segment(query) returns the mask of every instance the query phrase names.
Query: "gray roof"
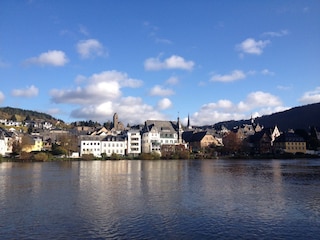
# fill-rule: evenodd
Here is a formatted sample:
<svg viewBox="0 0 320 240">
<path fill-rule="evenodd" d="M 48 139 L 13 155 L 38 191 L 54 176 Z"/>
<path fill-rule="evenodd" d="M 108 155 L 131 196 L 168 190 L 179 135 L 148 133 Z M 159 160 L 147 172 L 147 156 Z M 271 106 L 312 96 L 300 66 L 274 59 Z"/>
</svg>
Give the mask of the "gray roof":
<svg viewBox="0 0 320 240">
<path fill-rule="evenodd" d="M 152 120 L 148 120 L 145 122 L 145 126 L 144 131 L 146 132 L 150 131 L 153 127 L 156 127 L 157 128 L 159 132 L 164 132 L 175 133 L 176 131 L 174 127 L 175 127 L 175 123 L 174 123 L 170 121 Z"/>
</svg>

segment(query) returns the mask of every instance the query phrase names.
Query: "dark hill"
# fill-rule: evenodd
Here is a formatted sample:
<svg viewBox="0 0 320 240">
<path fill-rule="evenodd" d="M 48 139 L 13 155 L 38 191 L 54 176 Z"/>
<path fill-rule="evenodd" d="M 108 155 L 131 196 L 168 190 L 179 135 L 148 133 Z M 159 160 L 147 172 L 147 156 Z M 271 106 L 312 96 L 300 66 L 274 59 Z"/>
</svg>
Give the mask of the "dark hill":
<svg viewBox="0 0 320 240">
<path fill-rule="evenodd" d="M 0 108 L 0 119 L 12 119 L 13 115 L 15 117 L 17 121 L 24 121 L 27 117 L 31 120 L 35 120 L 40 119 L 53 123 L 58 122 L 56 121 L 64 122 L 61 120 L 59 120 L 55 118 L 48 114 L 30 110 L 26 110 L 17 108 L 7 107 L 4 107 Z"/>
<path fill-rule="evenodd" d="M 276 124 L 281 131 L 285 131 L 289 129 L 303 129 L 307 130 L 313 126 L 320 128 L 320 103 L 314 103 L 316 104 L 311 104 L 292 108 L 288 110 L 256 118 L 255 122 L 266 127 L 274 127 Z M 243 124 L 249 124 L 251 120 L 241 120 L 239 121 L 232 121 L 220 122 L 214 125 L 214 127 L 220 127 L 223 125 L 230 129 L 236 126 L 239 126 Z"/>
</svg>

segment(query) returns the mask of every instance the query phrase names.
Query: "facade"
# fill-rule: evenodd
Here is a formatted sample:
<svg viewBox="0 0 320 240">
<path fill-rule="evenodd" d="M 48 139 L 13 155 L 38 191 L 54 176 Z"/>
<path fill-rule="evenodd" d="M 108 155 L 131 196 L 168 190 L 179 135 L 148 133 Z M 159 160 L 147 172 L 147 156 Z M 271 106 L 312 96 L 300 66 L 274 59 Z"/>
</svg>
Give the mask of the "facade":
<svg viewBox="0 0 320 240">
<path fill-rule="evenodd" d="M 141 147 L 143 153 L 149 153 L 156 152 L 160 154 L 161 148 L 160 133 L 157 128 L 153 126 L 150 130 L 149 128 L 148 131 L 142 133 Z"/>
<path fill-rule="evenodd" d="M 141 138 L 140 133 L 136 131 L 131 131 L 133 132 L 128 132 L 127 136 L 123 135 L 101 135 L 103 136 L 92 135 L 80 136 L 80 142 L 79 140 L 80 150 L 80 156 L 87 154 L 92 154 L 96 157 L 100 157 L 105 156 L 109 157 L 113 154 L 115 154 L 123 156 L 128 154 L 137 155 L 141 153 L 141 144 L 140 146 Z"/>
<path fill-rule="evenodd" d="M 202 149 L 207 147 L 213 144 L 214 145 L 219 145 L 219 143 L 212 134 L 210 134 L 206 131 L 200 131 L 202 132 L 198 132 L 192 133 L 192 134 L 187 141 L 189 142 L 189 148 L 190 150 L 195 152 L 197 151 L 201 151 Z"/>
<path fill-rule="evenodd" d="M 110 156 L 113 154 L 115 154 L 123 156 L 125 155 L 127 147 L 127 143 L 125 138 L 123 136 L 119 136 L 107 135 L 101 142 L 101 151 L 100 155 L 98 156 L 102 156 L 101 154 L 103 154 L 109 157 Z"/>
<path fill-rule="evenodd" d="M 273 146 L 276 138 L 280 136 L 280 132 L 277 126 L 273 127 L 275 128 L 264 128 L 260 131 L 255 133 L 255 134 L 250 136 L 249 140 L 251 148 L 252 153 L 259 154 L 268 154 L 273 152 L 274 151 L 274 147 Z"/>
<path fill-rule="evenodd" d="M 150 120 L 146 120 L 144 128 L 142 132 L 142 145 L 141 143 L 143 153 L 149 153 L 156 152 L 161 154 L 161 146 L 165 144 L 168 145 L 176 145 L 182 142 L 182 130 L 180 125 L 179 118 L 177 123 L 170 121 Z"/>
<path fill-rule="evenodd" d="M 131 130 L 127 132 L 127 154 L 129 155 L 138 156 L 141 152 L 141 136 L 139 131 L 137 130 Z"/>
<path fill-rule="evenodd" d="M 22 151 L 27 152 L 31 152 L 42 151 L 43 149 L 43 142 L 42 137 L 38 136 L 28 135 L 24 135 L 23 140 L 25 143 L 22 149 Z"/>
<path fill-rule="evenodd" d="M 92 154 L 96 157 L 101 157 L 101 142 L 102 138 L 98 136 L 80 136 L 80 156 L 81 156 L 85 154 Z"/>
<path fill-rule="evenodd" d="M 306 141 L 301 137 L 293 133 L 289 132 L 288 133 L 284 133 L 282 134 L 275 140 L 274 145 L 275 150 L 279 152 L 283 152 L 295 154 L 298 153 L 306 153 Z"/>
</svg>

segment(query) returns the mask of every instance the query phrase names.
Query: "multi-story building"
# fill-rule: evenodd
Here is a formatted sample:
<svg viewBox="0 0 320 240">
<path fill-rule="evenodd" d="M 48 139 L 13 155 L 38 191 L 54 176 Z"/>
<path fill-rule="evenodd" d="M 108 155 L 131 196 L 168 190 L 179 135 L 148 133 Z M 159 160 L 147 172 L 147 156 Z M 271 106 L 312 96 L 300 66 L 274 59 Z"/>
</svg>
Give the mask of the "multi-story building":
<svg viewBox="0 0 320 240">
<path fill-rule="evenodd" d="M 127 154 L 129 155 L 136 156 L 140 154 L 141 152 L 141 135 L 139 131 L 137 130 L 131 130 L 127 132 Z"/>
<path fill-rule="evenodd" d="M 101 140 L 104 139 L 100 136 L 83 135 L 81 136 L 80 137 L 80 156 L 81 156 L 85 154 L 92 154 L 97 157 L 101 157 Z"/>
<path fill-rule="evenodd" d="M 101 144 L 101 148 L 100 157 L 101 155 L 101 154 L 105 154 L 106 156 L 110 156 L 113 154 L 115 154 L 123 156 L 125 155 L 127 147 L 127 143 L 126 139 L 122 136 L 119 136 L 109 135 L 102 139 Z"/>
<path fill-rule="evenodd" d="M 288 132 L 280 135 L 274 142 L 274 147 L 276 151 L 284 152 L 288 153 L 292 153 L 294 154 L 299 152 L 300 153 L 306 153 L 306 141 L 301 137 L 293 133 L 289 132 Z"/>
<path fill-rule="evenodd" d="M 104 155 L 108 157 L 114 154 L 120 155 L 122 156 L 131 154 L 131 155 L 135 156 L 141 153 L 141 136 L 139 131 L 130 131 L 125 135 L 99 135 L 101 136 L 96 135 L 92 135 L 80 136 L 79 144 L 80 146 L 80 156 L 87 154 L 92 154 L 96 157 L 101 157 Z"/>
<path fill-rule="evenodd" d="M 178 120 L 176 123 L 171 121 L 149 120 L 145 121 L 145 126 L 142 132 L 142 152 L 145 153 L 157 152 L 161 155 L 161 146 L 165 144 L 168 145 L 176 145 L 182 143 L 182 129 L 178 118 Z"/>
</svg>

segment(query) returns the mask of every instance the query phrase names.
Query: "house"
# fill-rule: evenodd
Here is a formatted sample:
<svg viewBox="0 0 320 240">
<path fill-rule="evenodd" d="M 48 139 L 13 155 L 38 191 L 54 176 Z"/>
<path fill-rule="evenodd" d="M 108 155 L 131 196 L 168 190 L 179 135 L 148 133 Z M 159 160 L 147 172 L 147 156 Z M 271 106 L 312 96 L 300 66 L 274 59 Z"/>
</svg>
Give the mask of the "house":
<svg viewBox="0 0 320 240">
<path fill-rule="evenodd" d="M 126 136 L 127 134 L 127 155 L 138 156 L 141 152 L 141 135 L 139 130 L 132 130 L 134 129 L 127 131 Z"/>
<path fill-rule="evenodd" d="M 101 154 L 105 154 L 106 156 L 110 156 L 113 154 L 115 154 L 123 156 L 126 154 L 127 144 L 125 137 L 120 135 L 116 136 L 112 135 L 107 135 L 101 142 L 101 150 L 100 156 L 102 156 Z"/>
<path fill-rule="evenodd" d="M 0 155 L 3 156 L 10 155 L 8 154 L 12 153 L 12 144 L 15 139 L 13 132 L 9 132 L 6 130 L 2 128 L 0 128 Z"/>
<path fill-rule="evenodd" d="M 83 135 L 79 136 L 80 156 L 87 154 L 93 154 L 95 157 L 110 156 L 113 154 L 117 154 L 122 156 L 126 155 L 137 156 L 141 153 L 141 138 L 140 131 L 132 129 L 128 131 L 121 135 L 115 135 L 114 132 L 110 132 L 107 136 L 104 131 L 100 131 L 101 134 Z"/>
<path fill-rule="evenodd" d="M 82 135 L 79 140 L 80 144 L 80 156 L 84 155 L 85 154 L 92 154 L 97 157 L 101 157 L 101 140 L 104 138 L 100 136 L 98 136 Z"/>
<path fill-rule="evenodd" d="M 22 151 L 27 152 L 38 151 L 42 151 L 43 149 L 43 144 L 42 137 L 38 136 L 28 135 L 27 134 L 23 136 L 22 141 Z"/>
<path fill-rule="evenodd" d="M 263 128 L 261 131 L 257 132 L 249 137 L 249 141 L 251 148 L 251 152 L 255 154 L 268 154 L 273 152 L 273 145 L 276 138 L 276 137 L 280 136 L 280 132 L 277 126 L 273 127 L 275 128 Z"/>
<path fill-rule="evenodd" d="M 100 127 L 102 128 L 99 128 L 95 130 L 94 131 L 89 133 L 89 135 L 102 135 L 100 136 L 112 135 L 112 132 L 104 127 Z"/>
<path fill-rule="evenodd" d="M 168 121 L 152 120 L 147 120 L 144 127 L 142 131 L 142 138 L 141 142 L 142 152 L 145 153 L 157 152 L 161 155 L 161 145 L 176 145 L 182 143 L 182 131 L 179 119 L 179 117 L 177 122 Z"/>
<path fill-rule="evenodd" d="M 297 153 L 306 153 L 306 141 L 301 137 L 296 134 L 291 132 L 287 132 L 280 135 L 274 142 L 274 147 L 277 152 L 283 152 L 296 154 Z"/>
<path fill-rule="evenodd" d="M 207 147 L 211 145 L 216 145 L 214 146 L 220 145 L 219 141 L 211 134 L 210 134 L 206 131 L 202 131 L 198 132 L 194 132 L 190 137 L 190 133 L 188 133 L 184 135 L 185 139 L 185 141 L 189 143 L 189 148 L 190 150 L 195 152 L 197 151 L 201 151 L 202 149 Z"/>
</svg>

